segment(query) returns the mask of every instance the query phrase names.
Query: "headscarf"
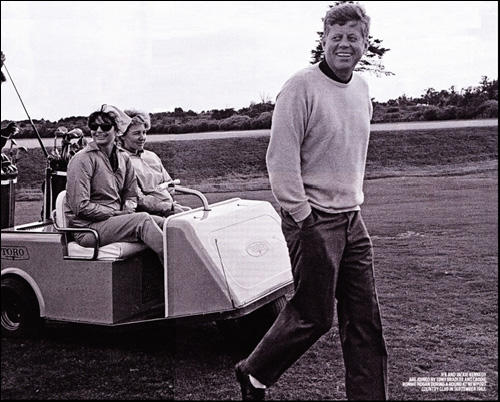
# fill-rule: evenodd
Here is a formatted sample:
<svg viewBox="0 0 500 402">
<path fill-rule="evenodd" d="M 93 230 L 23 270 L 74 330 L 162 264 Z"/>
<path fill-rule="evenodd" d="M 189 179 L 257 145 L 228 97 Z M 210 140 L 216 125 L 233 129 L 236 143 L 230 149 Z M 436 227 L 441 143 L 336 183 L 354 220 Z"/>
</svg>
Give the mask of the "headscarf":
<svg viewBox="0 0 500 402">
<path fill-rule="evenodd" d="M 145 112 L 134 110 L 125 110 L 125 113 L 132 119 L 129 128 L 133 126 L 141 126 L 143 125 L 145 130 L 148 131 L 151 127 L 151 120 L 149 114 Z"/>
<path fill-rule="evenodd" d="M 107 113 L 112 116 L 115 122 L 117 127 L 117 131 L 116 136 L 122 136 L 130 124 L 132 119 L 126 114 L 122 111 L 116 107 L 111 105 L 103 104 L 101 108 L 101 112 Z"/>
</svg>

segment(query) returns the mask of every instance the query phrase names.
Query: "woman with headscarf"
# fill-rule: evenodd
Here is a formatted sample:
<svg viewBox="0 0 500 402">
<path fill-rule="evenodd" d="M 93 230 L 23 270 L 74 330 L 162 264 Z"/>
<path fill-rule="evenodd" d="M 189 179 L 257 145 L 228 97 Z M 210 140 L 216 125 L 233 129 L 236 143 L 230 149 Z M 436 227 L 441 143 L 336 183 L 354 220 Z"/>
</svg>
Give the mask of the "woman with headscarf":
<svg viewBox="0 0 500 402">
<path fill-rule="evenodd" d="M 171 177 L 163 166 L 161 160 L 157 154 L 143 148 L 146 142 L 147 132 L 151 126 L 149 113 L 133 110 L 125 110 L 124 112 L 131 118 L 131 122 L 122 136 L 119 137 L 119 143 L 124 150 L 129 154 L 131 161 L 136 173 L 138 185 L 138 200 L 137 211 L 145 211 L 157 215 L 166 216 L 191 209 L 189 207 L 181 205 L 174 201 L 170 192 L 172 187 L 169 188 L 168 183 L 173 181 Z"/>
<path fill-rule="evenodd" d="M 98 232 L 101 246 L 115 242 L 123 241 L 127 242 L 142 241 L 159 255 L 163 261 L 163 239 L 162 232 L 163 218 L 143 212 L 134 212 L 137 205 L 137 181 L 134 169 L 127 153 L 116 146 L 115 139 L 124 134 L 132 119 L 115 106 L 104 104 L 100 110 L 89 115 L 88 122 L 93 141 L 72 157 L 68 165 L 66 188 L 67 192 L 65 210 L 70 226 L 92 228 Z M 85 247 L 94 247 L 95 239 L 91 233 L 75 233 L 74 237 L 78 244 Z"/>
</svg>

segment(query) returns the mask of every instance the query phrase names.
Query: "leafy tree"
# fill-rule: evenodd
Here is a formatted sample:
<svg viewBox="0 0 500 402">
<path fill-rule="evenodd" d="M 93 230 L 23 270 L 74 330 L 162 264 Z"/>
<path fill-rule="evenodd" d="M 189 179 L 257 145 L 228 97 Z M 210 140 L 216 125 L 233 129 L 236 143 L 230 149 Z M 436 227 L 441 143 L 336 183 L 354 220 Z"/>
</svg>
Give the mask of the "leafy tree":
<svg viewBox="0 0 500 402">
<path fill-rule="evenodd" d="M 398 106 L 404 106 L 413 105 L 414 103 L 411 97 L 409 97 L 405 94 L 404 94 L 400 96 L 396 99 Z"/>
<path fill-rule="evenodd" d="M 458 106 L 460 103 L 461 97 L 459 93 L 456 90 L 454 85 L 452 85 L 449 90 L 449 97 L 448 95 L 447 105 L 449 105 Z"/>
<path fill-rule="evenodd" d="M 386 70 L 382 62 L 382 58 L 386 52 L 390 50 L 381 46 L 382 40 L 380 39 L 375 39 L 369 34 L 368 39 L 369 45 L 367 50 L 355 68 L 355 71 L 366 71 L 374 73 L 378 76 L 383 75 L 389 76 L 395 73 Z M 324 53 L 321 41 L 324 32 L 320 31 L 316 33 L 321 37 L 318 39 L 316 48 L 311 51 L 312 56 L 311 65 L 319 62 L 323 59 Z M 335 5 L 346 3 L 358 3 L 353 1 L 336 1 Z M 333 7 L 333 4 L 328 7 Z"/>
<path fill-rule="evenodd" d="M 430 105 L 438 105 L 439 103 L 439 97 L 440 99 L 439 93 L 435 89 L 431 87 L 426 90 L 424 95 L 422 97 L 423 103 Z"/>
<path fill-rule="evenodd" d="M 488 99 L 497 100 L 498 100 L 498 80 L 495 80 L 489 81 L 487 76 L 482 76 L 480 83 L 479 91 L 485 93 Z"/>
<path fill-rule="evenodd" d="M 184 116 L 184 112 L 182 108 L 180 107 L 176 107 L 174 110 L 174 116 L 178 117 L 182 117 Z"/>
<path fill-rule="evenodd" d="M 261 113 L 274 110 L 274 106 L 272 103 L 268 102 L 256 103 L 252 102 L 249 107 L 242 108 L 237 111 L 239 115 L 246 115 L 253 118 L 258 117 Z"/>
<path fill-rule="evenodd" d="M 234 109 L 235 108 L 227 108 L 222 110 L 215 109 L 211 111 L 211 116 L 213 119 L 220 120 L 225 119 L 231 116 L 236 113 Z"/>
</svg>

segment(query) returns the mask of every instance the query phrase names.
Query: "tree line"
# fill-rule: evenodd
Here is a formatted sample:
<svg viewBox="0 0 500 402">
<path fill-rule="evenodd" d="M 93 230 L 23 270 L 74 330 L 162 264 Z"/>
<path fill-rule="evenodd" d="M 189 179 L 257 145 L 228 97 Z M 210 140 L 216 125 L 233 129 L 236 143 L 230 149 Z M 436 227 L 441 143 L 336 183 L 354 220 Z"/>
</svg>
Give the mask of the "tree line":
<svg viewBox="0 0 500 402">
<path fill-rule="evenodd" d="M 373 98 L 374 112 L 372 122 L 420 121 L 439 120 L 493 118 L 498 117 L 498 79 L 490 80 L 487 76 L 483 76 L 477 86 L 472 86 L 458 90 L 453 86 L 446 90 L 437 90 L 429 87 L 420 97 L 413 98 L 403 94 L 396 99 L 392 99 L 385 102 L 378 102 Z M 197 113 L 191 110 L 185 111 L 179 106 L 172 111 L 152 113 L 150 134 L 173 134 L 199 132 L 246 130 L 257 129 L 269 129 L 271 125 L 272 115 L 274 104 L 271 100 L 262 98 L 259 103 L 253 102 L 247 107 L 236 110 L 234 108 L 214 109 Z M 53 121 L 42 119 L 33 121 L 41 136 L 47 138 L 53 137 L 57 128 L 63 126 L 70 130 L 74 128 L 81 128 L 86 135 L 90 134 L 87 124 L 87 116 L 72 116 Z M 20 129 L 19 138 L 28 138 L 36 136 L 28 120 L 17 121 Z M 3 120 L 2 126 L 7 125 L 11 120 Z"/>
<path fill-rule="evenodd" d="M 453 85 L 447 90 L 437 90 L 433 88 L 429 88 L 419 97 L 414 98 L 403 95 L 382 103 L 373 101 L 374 109 L 373 122 L 414 121 L 421 121 L 467 119 L 494 118 L 498 117 L 498 79 L 489 80 L 487 76 L 483 76 L 477 86 L 471 86 L 458 90 Z"/>
</svg>

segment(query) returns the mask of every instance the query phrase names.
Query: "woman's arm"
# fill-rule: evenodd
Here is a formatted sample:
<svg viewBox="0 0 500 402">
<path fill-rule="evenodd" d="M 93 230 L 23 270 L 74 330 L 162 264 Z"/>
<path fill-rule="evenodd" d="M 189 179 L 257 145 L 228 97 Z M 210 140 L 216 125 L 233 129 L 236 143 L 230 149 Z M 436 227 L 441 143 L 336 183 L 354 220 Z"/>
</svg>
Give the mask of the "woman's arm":
<svg viewBox="0 0 500 402">
<path fill-rule="evenodd" d="M 73 213 L 80 218 L 91 221 L 102 221 L 114 215 L 114 211 L 112 208 L 92 202 L 90 198 L 91 190 L 91 183 L 94 172 L 92 163 L 87 153 L 82 153 L 74 156 L 70 161 L 68 165 L 67 176 L 67 202 Z"/>
</svg>

